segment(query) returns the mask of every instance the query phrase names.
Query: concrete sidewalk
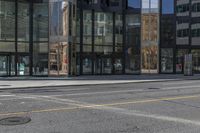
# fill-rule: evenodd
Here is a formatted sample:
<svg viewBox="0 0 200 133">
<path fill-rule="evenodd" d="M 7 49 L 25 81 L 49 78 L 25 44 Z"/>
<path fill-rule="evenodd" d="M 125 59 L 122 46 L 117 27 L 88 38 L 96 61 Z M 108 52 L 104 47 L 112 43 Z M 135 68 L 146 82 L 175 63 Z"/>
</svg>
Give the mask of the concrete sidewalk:
<svg viewBox="0 0 200 133">
<path fill-rule="evenodd" d="M 89 76 L 69 77 L 58 77 L 60 78 L 52 77 L 4 77 L 0 78 L 0 89 L 9 89 L 32 88 L 47 87 L 54 86 L 52 87 L 65 86 L 75 86 L 80 85 L 78 86 L 91 85 L 111 84 L 134 83 L 138 83 L 151 82 L 161 82 L 179 80 L 196 80 L 200 79 L 200 75 L 188 76 L 183 76 L 182 74 L 176 75 L 161 74 L 157 74 L 155 75 L 121 75 L 101 76 Z"/>
</svg>

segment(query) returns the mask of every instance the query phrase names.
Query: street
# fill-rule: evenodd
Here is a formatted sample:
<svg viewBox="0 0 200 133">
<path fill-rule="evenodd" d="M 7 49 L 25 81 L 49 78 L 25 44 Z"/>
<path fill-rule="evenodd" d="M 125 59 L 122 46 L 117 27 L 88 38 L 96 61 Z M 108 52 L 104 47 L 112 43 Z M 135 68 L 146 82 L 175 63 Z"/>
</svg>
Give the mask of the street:
<svg viewBox="0 0 200 133">
<path fill-rule="evenodd" d="M 31 119 L 30 122 L 20 125 L 1 125 L 1 120 L 0 121 L 0 133 L 200 133 L 200 80 L 181 80 L 179 81 L 156 82 L 140 83 L 129 83 L 121 84 L 99 85 L 76 86 L 58 87 L 52 87 L 17 89 L 0 90 L 0 120 L 9 117 L 27 117 Z"/>
</svg>

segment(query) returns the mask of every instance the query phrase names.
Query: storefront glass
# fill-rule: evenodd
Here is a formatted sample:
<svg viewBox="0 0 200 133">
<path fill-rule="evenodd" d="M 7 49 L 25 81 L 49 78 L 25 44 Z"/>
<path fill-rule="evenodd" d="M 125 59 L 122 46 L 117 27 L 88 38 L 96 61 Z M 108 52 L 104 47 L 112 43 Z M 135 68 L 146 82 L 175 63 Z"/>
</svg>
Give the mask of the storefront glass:
<svg viewBox="0 0 200 133">
<path fill-rule="evenodd" d="M 95 32 L 95 38 L 94 51 L 97 53 L 101 53 L 106 55 L 114 51 L 113 50 L 112 48 L 113 46 L 113 17 L 112 13 L 106 13 L 100 12 L 96 12 L 95 15 L 95 28 L 94 26 Z"/>
<path fill-rule="evenodd" d="M 190 52 L 186 49 L 178 49 L 178 51 L 176 53 L 176 73 L 183 73 L 184 67 L 184 56 Z"/>
<path fill-rule="evenodd" d="M 142 16 L 141 14 L 142 20 L 142 35 L 141 50 L 142 62 L 141 60 L 142 73 L 158 73 L 158 54 L 159 28 L 159 0 L 143 0 L 142 3 Z"/>
<path fill-rule="evenodd" d="M 161 64 L 161 72 L 164 73 L 172 73 L 173 71 L 173 49 L 169 49 L 165 48 L 167 49 L 161 49 L 161 60 L 160 58 Z"/>
<path fill-rule="evenodd" d="M 92 51 L 92 11 L 83 11 L 83 28 L 82 26 L 83 30 L 83 52 L 86 53 L 91 53 Z"/>
<path fill-rule="evenodd" d="M 200 50 L 198 49 L 194 50 L 192 50 L 192 53 L 191 51 L 193 58 L 193 67 L 194 73 L 200 73 Z"/>
<path fill-rule="evenodd" d="M 14 41 L 15 39 L 15 0 L 0 0 L 0 14 L 1 12 L 0 19 L 0 40 L 3 41 Z M 14 44 L 13 44 L 11 49 L 14 49 Z M 0 51 L 1 49 L 1 45 L 2 45 L 0 41 Z"/>
<path fill-rule="evenodd" d="M 125 66 L 125 72 L 128 74 L 139 74 L 140 72 L 140 39 L 140 30 L 141 26 L 140 15 L 127 15 L 126 18 L 126 44 L 125 49 L 126 47 L 125 54 L 126 58 L 125 56 L 126 61 Z"/>
<path fill-rule="evenodd" d="M 67 0 L 50 0 L 49 7 L 49 18 L 50 24 L 49 22 L 50 28 L 50 36 L 49 40 L 50 46 L 49 53 L 49 57 L 50 75 L 65 75 L 65 76 L 69 74 L 69 50 L 72 40 L 72 17 L 73 7 L 72 3 Z"/>
</svg>

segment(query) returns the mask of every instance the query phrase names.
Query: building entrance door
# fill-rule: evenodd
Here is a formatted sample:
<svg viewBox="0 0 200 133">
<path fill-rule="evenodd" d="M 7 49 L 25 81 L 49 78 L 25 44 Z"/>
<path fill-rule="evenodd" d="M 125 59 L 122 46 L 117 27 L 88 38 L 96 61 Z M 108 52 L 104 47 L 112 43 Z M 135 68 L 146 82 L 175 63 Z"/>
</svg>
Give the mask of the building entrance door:
<svg viewBox="0 0 200 133">
<path fill-rule="evenodd" d="M 112 58 L 106 57 L 98 57 L 97 59 L 96 57 L 95 68 L 95 74 L 112 74 Z"/>
</svg>

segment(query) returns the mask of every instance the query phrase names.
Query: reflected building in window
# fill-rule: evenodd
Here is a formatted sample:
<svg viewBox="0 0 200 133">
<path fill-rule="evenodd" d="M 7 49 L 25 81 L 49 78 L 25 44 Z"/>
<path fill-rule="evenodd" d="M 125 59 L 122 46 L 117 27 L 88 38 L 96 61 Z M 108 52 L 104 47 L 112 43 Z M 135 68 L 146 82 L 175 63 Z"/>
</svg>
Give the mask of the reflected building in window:
<svg viewBox="0 0 200 133">
<path fill-rule="evenodd" d="M 159 53 L 159 30 L 159 1 L 157 0 L 143 0 L 142 3 L 142 13 L 141 17 L 142 21 L 142 34 L 141 39 L 142 37 L 141 48 L 141 67 L 142 73 L 150 73 L 148 74 L 154 73 L 158 73 L 158 69 L 159 59 L 158 57 Z"/>
</svg>

